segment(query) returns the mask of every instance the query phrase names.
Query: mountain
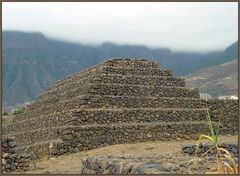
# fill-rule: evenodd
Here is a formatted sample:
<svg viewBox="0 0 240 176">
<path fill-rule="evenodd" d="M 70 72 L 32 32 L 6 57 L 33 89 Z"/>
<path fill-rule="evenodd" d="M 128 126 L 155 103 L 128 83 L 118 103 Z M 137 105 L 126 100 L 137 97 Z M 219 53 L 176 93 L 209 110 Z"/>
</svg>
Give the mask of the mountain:
<svg viewBox="0 0 240 176">
<path fill-rule="evenodd" d="M 238 85 L 238 64 L 237 59 L 230 61 L 223 64 L 218 65 L 207 68 L 196 72 L 190 75 L 185 77 L 186 79 L 186 85 L 190 87 L 197 87 L 201 93 L 208 93 L 214 97 L 218 97 L 220 95 L 236 95 L 237 97 Z"/>
<path fill-rule="evenodd" d="M 3 107 L 9 107 L 16 106 L 25 102 L 31 101 L 51 84 L 56 80 L 72 74 L 81 70 L 84 68 L 94 65 L 105 59 L 108 59 L 114 57 L 124 57 L 147 58 L 157 60 L 159 60 L 162 68 L 167 68 L 172 70 L 174 75 L 179 76 L 183 76 L 203 68 L 209 67 L 209 66 L 223 63 L 230 61 L 237 57 L 237 42 L 222 51 L 203 54 L 195 53 L 173 52 L 167 48 L 152 49 L 141 45 L 118 45 L 107 42 L 99 46 L 95 46 L 85 45 L 52 39 L 46 37 L 41 33 L 32 33 L 13 31 L 2 31 L 2 53 Z"/>
</svg>

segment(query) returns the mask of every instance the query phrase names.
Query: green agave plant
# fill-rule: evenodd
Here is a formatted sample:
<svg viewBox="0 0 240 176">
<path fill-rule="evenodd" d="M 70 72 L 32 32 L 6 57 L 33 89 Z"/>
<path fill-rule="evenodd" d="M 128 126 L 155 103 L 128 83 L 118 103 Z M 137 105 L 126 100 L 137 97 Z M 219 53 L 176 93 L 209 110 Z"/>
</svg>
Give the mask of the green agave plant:
<svg viewBox="0 0 240 176">
<path fill-rule="evenodd" d="M 206 139 L 212 143 L 213 145 L 209 150 L 204 153 L 205 154 L 212 150 L 212 149 L 217 148 L 218 150 L 219 135 L 219 131 L 220 123 L 222 116 L 223 111 L 221 111 L 221 112 L 218 123 L 216 128 L 212 126 L 214 125 L 213 124 L 209 113 L 208 107 L 207 110 L 207 120 L 211 134 L 209 135 L 201 134 L 198 140 L 196 147 L 195 156 L 197 155 L 197 152 L 199 148 L 200 143 L 205 139 Z"/>
<path fill-rule="evenodd" d="M 209 113 L 208 108 L 207 109 L 207 120 L 211 134 L 210 132 L 210 135 L 206 135 L 202 134 L 199 138 L 196 147 L 195 156 L 197 156 L 197 152 L 199 148 L 200 143 L 205 139 L 206 139 L 212 143 L 214 145 L 208 149 L 205 153 L 200 156 L 200 158 L 207 154 L 210 151 L 214 149 L 216 149 L 217 153 L 216 154 L 217 168 L 213 168 L 217 171 L 211 172 L 207 172 L 207 174 L 238 174 L 238 168 L 230 153 L 225 149 L 221 148 L 218 146 L 219 142 L 219 132 L 220 122 L 222 118 L 223 111 L 221 111 L 218 123 L 216 127 L 214 127 Z M 188 172 L 191 173 L 190 169 L 192 168 L 193 164 L 189 167 Z M 226 158 L 229 162 L 224 161 L 223 158 Z M 195 160 L 193 163 L 197 162 L 199 160 Z M 228 163 L 231 163 L 231 167 L 230 164 Z"/>
</svg>

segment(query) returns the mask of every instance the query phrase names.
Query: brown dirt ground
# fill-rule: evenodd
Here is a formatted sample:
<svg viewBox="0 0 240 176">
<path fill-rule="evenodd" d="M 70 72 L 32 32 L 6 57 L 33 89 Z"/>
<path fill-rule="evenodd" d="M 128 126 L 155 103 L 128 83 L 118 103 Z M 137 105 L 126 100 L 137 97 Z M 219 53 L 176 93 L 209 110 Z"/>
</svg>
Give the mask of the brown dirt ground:
<svg viewBox="0 0 240 176">
<path fill-rule="evenodd" d="M 15 115 L 5 115 L 7 116 L 2 116 L 2 125 L 8 125 L 12 123 L 14 116 Z"/>
<path fill-rule="evenodd" d="M 109 146 L 104 147 L 92 150 L 66 155 L 61 156 L 51 159 L 44 159 L 36 163 L 36 169 L 26 172 L 33 174 L 45 174 L 49 173 L 54 174 L 80 174 L 82 168 L 81 159 L 92 156 L 97 156 L 118 155 L 125 155 L 146 156 L 167 155 L 175 153 L 181 153 L 181 144 L 194 144 L 198 141 L 190 140 L 186 140 L 184 141 L 167 141 L 165 142 L 161 141 L 147 142 L 132 144 L 121 144 Z M 220 142 L 234 142 L 238 141 L 238 135 L 234 136 L 220 136 Z"/>
</svg>

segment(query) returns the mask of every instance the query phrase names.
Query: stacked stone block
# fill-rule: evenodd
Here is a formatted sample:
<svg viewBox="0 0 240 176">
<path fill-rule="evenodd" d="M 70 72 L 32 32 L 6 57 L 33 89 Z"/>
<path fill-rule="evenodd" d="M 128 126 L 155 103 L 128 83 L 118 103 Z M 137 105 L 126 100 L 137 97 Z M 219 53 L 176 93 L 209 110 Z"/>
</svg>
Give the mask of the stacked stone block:
<svg viewBox="0 0 240 176">
<path fill-rule="evenodd" d="M 212 100 L 208 100 L 207 103 L 208 107 L 210 111 L 211 118 L 212 120 L 217 122 L 220 118 L 221 125 L 220 126 L 220 134 L 232 134 L 236 135 L 238 134 L 239 120 L 239 104 L 238 100 L 233 100 L 229 99 L 223 100 L 218 99 L 214 99 Z"/>
<path fill-rule="evenodd" d="M 3 127 L 3 136 L 13 136 L 18 144 L 17 151 L 21 152 L 23 149 L 30 152 L 33 152 L 40 158 L 47 155 L 51 152 L 57 155 L 65 153 L 74 152 L 96 148 L 102 146 L 123 143 L 130 143 L 154 140 L 170 140 L 193 139 L 200 133 L 208 133 L 208 128 L 206 124 L 206 102 L 199 99 L 198 89 L 190 89 L 185 87 L 185 83 L 183 79 L 173 77 L 170 70 L 159 69 L 159 63 L 145 60 L 116 59 L 109 60 L 56 82 L 51 86 L 31 104 L 26 109 L 25 114 L 17 115 L 12 124 Z M 49 148 L 50 143 L 55 147 L 50 152 Z"/>
<path fill-rule="evenodd" d="M 31 159 L 33 159 L 32 155 L 26 153 L 18 154 L 17 154 L 16 150 L 17 144 L 14 138 L 3 138 L 2 141 L 2 171 L 3 173 L 14 172 L 18 172 L 25 171 L 29 169 Z"/>
<path fill-rule="evenodd" d="M 104 174 L 111 175 L 119 174 L 123 175 L 132 174 L 142 174 L 140 175 L 147 174 L 177 174 L 177 173 L 162 165 L 158 160 L 154 161 L 149 159 L 133 157 L 128 156 L 126 159 L 126 157 L 116 156 L 110 156 L 106 157 L 92 157 L 84 158 L 82 161 L 83 167 L 81 175 L 82 174 L 96 174 L 100 175 Z"/>
<path fill-rule="evenodd" d="M 182 152 L 189 155 L 195 155 L 195 153 L 200 156 L 207 152 L 207 151 L 209 152 L 205 155 L 212 155 L 217 153 L 216 148 L 215 148 L 212 150 L 209 149 L 215 146 L 211 145 L 213 144 L 205 143 L 201 143 L 199 146 L 197 153 L 196 150 L 196 146 L 195 144 L 191 144 L 183 145 L 182 148 Z M 232 156 L 233 157 L 238 157 L 238 143 L 236 142 L 234 143 L 222 143 L 217 147 L 223 148 L 230 152 L 230 153 Z"/>
</svg>

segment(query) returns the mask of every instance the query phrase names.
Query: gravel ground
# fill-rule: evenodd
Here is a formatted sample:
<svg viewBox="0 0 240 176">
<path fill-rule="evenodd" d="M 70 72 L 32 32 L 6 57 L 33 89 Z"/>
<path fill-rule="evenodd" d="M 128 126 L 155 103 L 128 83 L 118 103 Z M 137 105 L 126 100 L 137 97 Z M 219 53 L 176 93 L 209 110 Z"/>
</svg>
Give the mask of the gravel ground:
<svg viewBox="0 0 240 176">
<path fill-rule="evenodd" d="M 196 144 L 196 141 L 188 140 L 186 141 L 168 141 L 164 142 L 160 141 L 139 143 L 135 144 L 122 144 L 104 147 L 92 150 L 66 155 L 60 156 L 56 158 L 48 159 L 44 159 L 36 163 L 36 167 L 31 167 L 33 168 L 25 173 L 38 174 L 80 174 L 82 169 L 82 159 L 87 157 L 96 156 L 103 157 L 114 155 L 119 155 L 127 157 L 130 156 L 146 158 L 154 160 L 160 162 L 164 166 L 172 170 L 176 173 L 205 173 L 212 170 L 216 166 L 214 159 L 210 157 L 206 157 L 200 160 L 197 157 L 185 155 L 181 153 L 181 145 L 186 144 Z M 234 142 L 238 141 L 238 136 L 220 136 L 220 142 Z M 189 172 L 190 166 L 191 168 Z"/>
</svg>

